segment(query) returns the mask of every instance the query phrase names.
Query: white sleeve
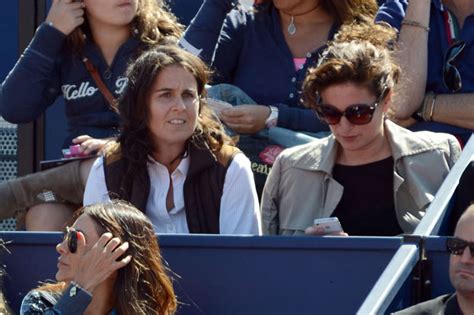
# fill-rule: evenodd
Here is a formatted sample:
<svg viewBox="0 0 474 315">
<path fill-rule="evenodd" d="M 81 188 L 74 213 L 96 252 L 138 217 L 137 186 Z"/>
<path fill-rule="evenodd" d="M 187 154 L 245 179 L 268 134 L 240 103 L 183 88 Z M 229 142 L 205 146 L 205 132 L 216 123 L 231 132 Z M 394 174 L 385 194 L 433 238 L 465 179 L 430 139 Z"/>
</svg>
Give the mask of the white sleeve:
<svg viewBox="0 0 474 315">
<path fill-rule="evenodd" d="M 261 219 L 259 212 L 259 206 L 257 193 L 249 159 L 242 153 L 236 154 L 228 168 L 225 179 L 222 197 L 220 207 L 220 234 L 243 234 L 262 235 Z"/>
<path fill-rule="evenodd" d="M 110 200 L 105 181 L 105 175 L 103 165 L 103 157 L 101 157 L 96 159 L 96 160 L 92 166 L 88 177 L 87 182 L 85 189 L 83 203 L 84 206 L 100 202 L 109 202 Z"/>
</svg>

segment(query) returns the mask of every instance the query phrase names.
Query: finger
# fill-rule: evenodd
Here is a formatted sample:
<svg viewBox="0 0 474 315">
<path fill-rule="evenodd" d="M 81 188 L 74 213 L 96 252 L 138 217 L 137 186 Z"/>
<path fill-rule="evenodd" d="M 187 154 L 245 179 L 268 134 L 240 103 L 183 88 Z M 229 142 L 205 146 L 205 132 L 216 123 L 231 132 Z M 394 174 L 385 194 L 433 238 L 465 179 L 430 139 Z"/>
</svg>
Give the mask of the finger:
<svg viewBox="0 0 474 315">
<path fill-rule="evenodd" d="M 84 4 L 82 1 L 80 2 L 73 2 L 70 6 L 71 8 L 76 9 L 83 9 L 85 5 Z"/>
<path fill-rule="evenodd" d="M 104 248 L 108 242 L 112 239 L 113 235 L 109 232 L 105 232 L 107 233 L 102 234 L 99 239 L 96 243 L 95 246 L 102 248 Z"/>
<path fill-rule="evenodd" d="M 111 253 L 121 244 L 121 240 L 117 237 L 114 237 L 106 244 L 105 249 L 106 251 Z"/>
<path fill-rule="evenodd" d="M 239 109 L 239 106 L 235 106 L 237 107 L 227 108 L 229 109 L 224 109 L 221 111 L 221 115 L 225 116 L 223 117 L 232 118 L 240 117 L 244 115 L 245 115 L 245 111 Z"/>
<path fill-rule="evenodd" d="M 319 226 L 311 226 L 305 229 L 305 234 L 314 235 L 324 235 L 324 228 L 323 228 Z"/>
<path fill-rule="evenodd" d="M 116 260 L 120 257 L 127 251 L 129 247 L 129 243 L 128 242 L 124 242 L 113 251 L 112 259 Z"/>
<path fill-rule="evenodd" d="M 71 13 L 72 17 L 75 18 L 79 18 L 83 16 L 84 15 L 84 11 L 81 6 L 80 8 L 74 9 Z"/>
<path fill-rule="evenodd" d="M 131 262 L 133 256 L 129 255 L 124 258 L 120 260 L 113 263 L 112 266 L 115 270 L 125 267 L 127 264 Z"/>
<path fill-rule="evenodd" d="M 79 144 L 87 140 L 92 139 L 93 138 L 88 135 L 81 135 L 77 137 L 72 140 L 73 143 L 75 144 Z"/>
</svg>

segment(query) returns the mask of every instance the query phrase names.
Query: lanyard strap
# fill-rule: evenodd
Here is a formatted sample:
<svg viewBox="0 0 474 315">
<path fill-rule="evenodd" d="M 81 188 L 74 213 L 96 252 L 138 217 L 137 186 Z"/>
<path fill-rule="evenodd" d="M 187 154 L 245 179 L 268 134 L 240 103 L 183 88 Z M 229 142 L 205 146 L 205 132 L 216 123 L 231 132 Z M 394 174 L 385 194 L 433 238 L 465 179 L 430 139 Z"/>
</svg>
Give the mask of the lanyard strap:
<svg viewBox="0 0 474 315">
<path fill-rule="evenodd" d="M 97 69 L 95 67 L 86 56 L 82 59 L 84 63 L 86 68 L 91 75 L 100 91 L 104 97 L 105 97 L 109 104 L 109 108 L 114 112 L 118 113 L 118 104 L 117 100 L 110 91 L 105 84 L 99 74 Z"/>
<path fill-rule="evenodd" d="M 445 29 L 447 36 L 448 45 L 451 45 L 458 37 L 459 39 L 459 26 L 456 17 L 447 9 L 442 6 L 443 13 L 443 17 Z"/>
</svg>

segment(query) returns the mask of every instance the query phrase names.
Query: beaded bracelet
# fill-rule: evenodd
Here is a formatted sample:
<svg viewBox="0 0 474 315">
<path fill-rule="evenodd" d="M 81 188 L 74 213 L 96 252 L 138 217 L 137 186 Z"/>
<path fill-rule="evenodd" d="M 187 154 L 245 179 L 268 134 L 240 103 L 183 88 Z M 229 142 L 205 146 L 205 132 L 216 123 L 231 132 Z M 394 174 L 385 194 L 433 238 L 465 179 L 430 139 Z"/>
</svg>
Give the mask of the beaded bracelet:
<svg viewBox="0 0 474 315">
<path fill-rule="evenodd" d="M 422 24 L 416 21 L 410 20 L 403 20 L 401 24 L 404 25 L 416 27 L 423 29 L 427 32 L 431 31 L 430 30 L 430 27 L 422 25 Z"/>
</svg>

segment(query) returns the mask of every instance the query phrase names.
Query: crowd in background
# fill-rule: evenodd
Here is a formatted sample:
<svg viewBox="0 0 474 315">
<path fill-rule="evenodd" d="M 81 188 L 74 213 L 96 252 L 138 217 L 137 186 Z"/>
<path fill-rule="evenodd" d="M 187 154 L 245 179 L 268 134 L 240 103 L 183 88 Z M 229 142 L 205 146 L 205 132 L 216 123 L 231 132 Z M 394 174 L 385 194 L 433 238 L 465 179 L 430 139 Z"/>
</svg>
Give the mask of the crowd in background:
<svg viewBox="0 0 474 315">
<path fill-rule="evenodd" d="M 259 0 L 251 8 L 228 0 L 205 0 L 186 30 L 162 3 L 151 0 L 133 0 L 128 2 L 55 0 L 32 40 L 2 84 L 0 92 L 0 116 L 14 123 L 32 122 L 62 95 L 65 102 L 68 130 L 63 147 L 77 146 L 82 157 L 52 169 L 0 183 L 0 219 L 17 216 L 19 229 L 53 231 L 74 223 L 75 229 L 94 204 L 110 204 L 146 215 L 139 219 L 159 233 L 326 235 L 312 224 L 316 219 L 338 217 L 342 228 L 333 235 L 376 235 L 391 236 L 413 232 L 468 141 L 474 126 L 474 3 L 466 0 L 386 0 L 379 4 L 374 0 Z M 38 289 L 52 295 L 29 295 L 24 304 L 24 315 L 31 311 L 31 305 L 43 300 L 45 308 L 69 306 L 59 293 L 100 288 L 105 297 L 118 280 L 111 276 L 130 262 L 123 256 L 130 238 L 113 234 L 106 240 L 99 239 L 104 232 L 115 230 L 103 227 L 95 238 L 106 247 L 112 237 L 120 238 L 111 250 L 118 248 L 123 264 L 104 273 L 104 281 L 87 288 L 89 276 L 59 277 L 60 287 Z M 173 313 L 176 307 L 164 272 L 159 272 L 160 284 L 170 297 L 147 294 L 167 303 L 160 305 L 131 305 L 139 312 L 159 308 L 161 314 Z M 127 306 L 107 300 L 105 304 L 85 294 L 90 309 L 127 310 Z M 69 232 L 58 251 L 64 257 L 74 257 L 70 237 L 75 237 L 76 246 L 85 235 Z M 451 219 L 453 228 L 472 197 L 466 195 Z M 130 205 L 114 204 L 114 199 L 125 200 Z"/>
</svg>

